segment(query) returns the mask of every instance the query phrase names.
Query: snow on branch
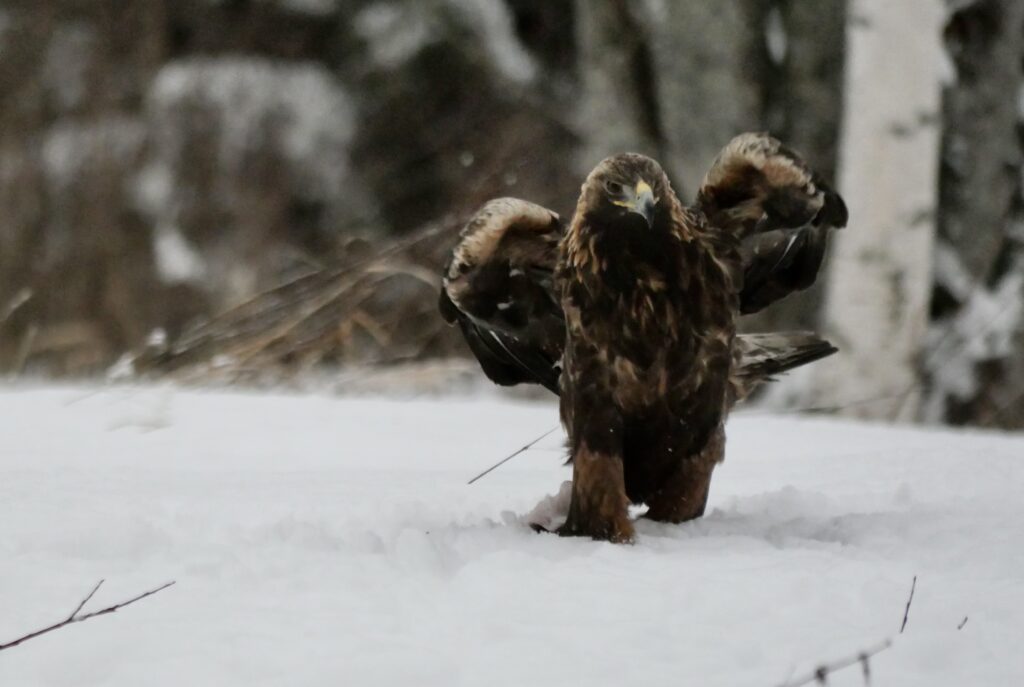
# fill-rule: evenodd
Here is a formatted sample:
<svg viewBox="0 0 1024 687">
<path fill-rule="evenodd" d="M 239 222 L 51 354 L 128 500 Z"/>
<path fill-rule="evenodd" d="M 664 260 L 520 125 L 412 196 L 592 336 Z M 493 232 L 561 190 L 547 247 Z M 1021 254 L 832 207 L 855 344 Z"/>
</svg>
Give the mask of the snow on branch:
<svg viewBox="0 0 1024 687">
<path fill-rule="evenodd" d="M 826 685 L 830 674 L 860 664 L 865 684 L 870 685 L 870 659 L 876 655 L 890 648 L 893 643 L 889 638 L 879 644 L 860 652 L 854 656 L 838 660 L 830 664 L 821 664 L 808 674 L 800 678 L 782 683 L 778 687 L 800 687 L 811 684 Z"/>
<path fill-rule="evenodd" d="M 782 683 L 777 687 L 799 687 L 810 684 L 827 685 L 829 675 L 833 673 L 858 664 L 861 666 L 862 674 L 865 685 L 870 685 L 870 659 L 876 655 L 892 647 L 892 639 L 887 639 L 882 642 L 853 656 L 838 660 L 830 664 L 822 663 L 805 676 Z M 899 633 L 903 633 L 906 627 L 913 598 L 916 587 L 917 576 L 914 575 L 909 595 L 905 607 Z M 958 631 L 966 622 L 966 616 L 958 628 Z"/>
<path fill-rule="evenodd" d="M 357 359 L 375 346 L 387 363 L 421 359 L 434 337 L 443 335 L 444 323 L 436 314 L 435 299 L 440 280 L 436 273 L 423 265 L 420 255 L 434 253 L 458 230 L 451 222 L 431 224 L 404 238 L 390 241 L 378 250 L 336 266 L 320 268 L 262 293 L 183 332 L 172 340 L 157 336 L 144 349 L 126 357 L 111 371 L 111 375 L 175 376 L 178 380 L 210 382 L 212 374 L 232 382 L 282 368 L 305 370 L 325 359 L 342 358 Z M 428 324 L 413 331 L 401 327 L 417 316 Z M 408 298 L 409 292 L 431 297 Z"/>
<path fill-rule="evenodd" d="M 81 622 L 99 616 L 109 614 L 159 592 L 175 584 L 174 580 L 159 587 L 143 593 L 125 601 L 109 606 L 102 609 L 81 615 L 78 615 L 99 589 L 105 580 L 100 580 L 95 586 L 66 619 L 45 628 L 32 632 L 7 643 L 0 644 L 0 651 L 16 646 L 26 641 L 77 622 Z"/>
</svg>

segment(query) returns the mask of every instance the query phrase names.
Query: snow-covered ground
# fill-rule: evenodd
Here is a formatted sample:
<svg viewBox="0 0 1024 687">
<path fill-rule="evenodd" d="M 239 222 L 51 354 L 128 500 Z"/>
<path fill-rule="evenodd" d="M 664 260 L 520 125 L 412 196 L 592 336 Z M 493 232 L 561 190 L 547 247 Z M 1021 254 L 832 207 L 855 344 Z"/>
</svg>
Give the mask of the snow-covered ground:
<svg viewBox="0 0 1024 687">
<path fill-rule="evenodd" d="M 0 653 L 0 686 L 445 685 L 775 685 L 824 661 L 846 657 L 891 636 L 894 646 L 871 662 L 876 685 L 1024 685 L 1024 439 L 1020 437 L 887 428 L 825 420 L 739 416 L 730 423 L 728 460 L 716 473 L 708 516 L 683 527 L 640 522 L 638 543 L 627 547 L 532 533 L 523 516 L 568 477 L 557 433 L 473 486 L 464 484 L 475 473 L 556 424 L 555 406 L 482 398 L 397 401 L 132 388 L 66 388 L 8 389 L 0 398 L 0 643 L 65 617 L 100 577 L 107 581 L 88 608 L 98 608 L 173 579 L 177 585 L 120 612 L 63 629 Z M 913 575 L 919 579 L 905 634 L 897 634 Z M 834 675 L 829 685 L 860 685 L 859 669 Z"/>
</svg>

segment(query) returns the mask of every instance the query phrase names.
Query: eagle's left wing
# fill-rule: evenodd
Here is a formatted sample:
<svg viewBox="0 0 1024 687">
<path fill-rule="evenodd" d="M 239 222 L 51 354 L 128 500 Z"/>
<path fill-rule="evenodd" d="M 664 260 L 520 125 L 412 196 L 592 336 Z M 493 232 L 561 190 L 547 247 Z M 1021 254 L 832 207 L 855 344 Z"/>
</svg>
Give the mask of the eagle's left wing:
<svg viewBox="0 0 1024 687">
<path fill-rule="evenodd" d="M 826 251 L 829 231 L 846 226 L 848 215 L 844 200 L 794 152 L 767 134 L 747 133 L 736 137 L 723 149 L 707 174 L 698 195 L 696 207 L 705 214 L 710 224 L 740 237 L 744 269 L 744 282 L 741 294 L 741 313 L 746 314 L 757 312 L 793 292 L 805 289 L 814 282 Z"/>
<path fill-rule="evenodd" d="M 448 323 L 459 325 L 468 344 L 487 376 L 497 384 L 509 386 L 524 383 L 537 383 L 557 394 L 565 335 L 564 317 L 553 287 L 553 275 L 564 226 L 557 214 L 533 203 L 512 198 L 490 200 L 467 222 L 445 268 L 439 303 L 441 314 Z"/>
</svg>

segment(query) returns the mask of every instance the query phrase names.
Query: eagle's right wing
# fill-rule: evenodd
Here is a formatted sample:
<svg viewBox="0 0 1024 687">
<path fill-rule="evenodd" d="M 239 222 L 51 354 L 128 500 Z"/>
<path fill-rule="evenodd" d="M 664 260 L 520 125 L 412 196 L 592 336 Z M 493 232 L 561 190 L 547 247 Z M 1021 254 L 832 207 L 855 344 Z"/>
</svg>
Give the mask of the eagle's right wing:
<svg viewBox="0 0 1024 687">
<path fill-rule="evenodd" d="M 465 226 L 445 268 L 439 308 L 446 322 L 459 325 L 468 344 L 487 376 L 497 384 L 538 383 L 557 394 L 565 336 L 564 316 L 553 287 L 553 275 L 564 226 L 557 214 L 538 205 L 518 199 L 502 198 L 487 202 Z"/>
<path fill-rule="evenodd" d="M 829 231 L 846 226 L 848 215 L 844 200 L 794 152 L 767 134 L 747 133 L 736 137 L 723 149 L 707 174 L 698 195 L 697 206 L 706 216 L 710 224 L 739 237 L 744 265 L 744 282 L 741 294 L 741 313 L 746 314 L 756 312 L 793 292 L 805 289 L 814 282 L 826 251 Z"/>
</svg>

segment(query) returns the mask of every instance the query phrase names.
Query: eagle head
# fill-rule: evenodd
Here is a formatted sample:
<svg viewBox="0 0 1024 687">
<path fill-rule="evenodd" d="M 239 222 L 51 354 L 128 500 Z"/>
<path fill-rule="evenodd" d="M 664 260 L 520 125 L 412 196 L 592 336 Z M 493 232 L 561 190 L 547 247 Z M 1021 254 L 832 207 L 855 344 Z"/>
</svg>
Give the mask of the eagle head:
<svg viewBox="0 0 1024 687">
<path fill-rule="evenodd" d="M 666 224 L 660 219 L 668 213 L 670 201 L 674 196 L 665 172 L 655 160 L 640 154 L 624 153 L 607 158 L 598 164 L 589 175 L 583 185 L 580 200 L 582 206 L 586 208 L 590 223 L 595 226 L 624 226 L 635 225 L 639 228 L 653 229 Z"/>
</svg>

